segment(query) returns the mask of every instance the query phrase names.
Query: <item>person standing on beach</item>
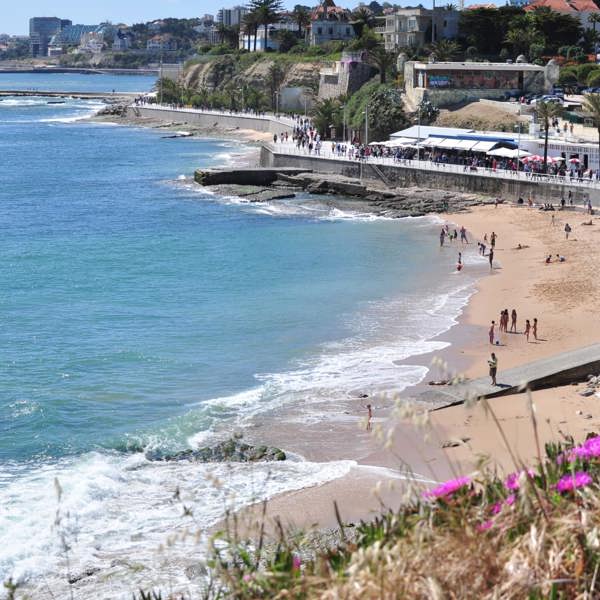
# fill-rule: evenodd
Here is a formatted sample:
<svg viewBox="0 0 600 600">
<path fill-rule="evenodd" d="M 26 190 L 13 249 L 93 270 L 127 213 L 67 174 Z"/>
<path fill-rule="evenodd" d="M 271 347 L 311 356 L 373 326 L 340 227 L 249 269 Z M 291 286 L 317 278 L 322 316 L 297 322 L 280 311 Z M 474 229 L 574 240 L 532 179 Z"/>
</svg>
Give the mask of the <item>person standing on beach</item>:
<svg viewBox="0 0 600 600">
<path fill-rule="evenodd" d="M 517 332 L 517 313 L 516 309 L 513 308 L 511 314 L 511 325 L 510 332 L 518 333 Z"/>
<path fill-rule="evenodd" d="M 490 268 L 492 271 L 493 267 L 493 261 L 494 253 L 493 248 L 491 248 L 489 254 L 489 260 Z"/>
<path fill-rule="evenodd" d="M 566 223 L 564 228 L 566 239 L 567 241 L 569 237 L 569 235 L 572 229 L 568 223 Z"/>
<path fill-rule="evenodd" d="M 372 427 L 372 418 L 373 416 L 371 403 L 366 405 L 367 413 L 367 422 L 366 429 L 367 431 L 371 431 Z"/>
<path fill-rule="evenodd" d="M 491 247 L 493 250 L 495 247 L 496 240 L 497 236 L 494 231 L 493 231 L 490 237 L 490 241 Z"/>
<path fill-rule="evenodd" d="M 498 361 L 496 355 L 492 352 L 489 360 L 488 361 L 489 369 L 489 373 L 491 378 L 491 382 L 493 386 L 497 386 L 496 375 L 497 375 Z"/>
<path fill-rule="evenodd" d="M 464 226 L 461 226 L 460 231 L 461 242 L 469 244 L 468 243 L 466 232 L 466 230 Z"/>
<path fill-rule="evenodd" d="M 495 321 L 492 321 L 491 324 L 489 331 L 489 338 L 490 344 L 494 345 L 495 327 Z"/>
<path fill-rule="evenodd" d="M 442 228 L 440 234 L 440 246 L 441 248 L 444 244 L 445 237 L 446 233 L 444 229 L 445 228 Z"/>
<path fill-rule="evenodd" d="M 526 340 L 529 341 L 529 336 L 531 328 L 531 325 L 529 320 L 527 318 L 526 322 L 525 329 L 524 333 L 526 337 Z"/>
<path fill-rule="evenodd" d="M 533 323 L 532 331 L 534 338 L 537 342 L 538 339 L 537 334 L 537 328 L 538 322 L 537 318 L 534 318 Z"/>
<path fill-rule="evenodd" d="M 460 251 L 458 254 L 457 271 L 461 271 L 463 267 L 462 258 L 462 254 Z"/>
</svg>

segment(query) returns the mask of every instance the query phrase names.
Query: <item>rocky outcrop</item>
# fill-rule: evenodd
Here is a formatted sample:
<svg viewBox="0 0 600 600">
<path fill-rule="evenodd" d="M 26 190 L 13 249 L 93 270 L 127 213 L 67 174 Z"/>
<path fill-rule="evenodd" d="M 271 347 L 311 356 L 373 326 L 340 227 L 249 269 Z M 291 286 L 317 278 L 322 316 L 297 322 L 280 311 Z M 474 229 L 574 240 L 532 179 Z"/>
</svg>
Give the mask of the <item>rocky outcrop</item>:
<svg viewBox="0 0 600 600">
<path fill-rule="evenodd" d="M 190 449 L 170 454 L 165 454 L 159 451 L 147 452 L 146 459 L 153 461 L 194 461 L 204 463 L 229 462 L 266 462 L 283 461 L 287 458 L 285 452 L 279 448 L 262 445 L 255 446 L 244 443 L 240 437 L 235 437 L 212 446 L 194 450 Z"/>
</svg>

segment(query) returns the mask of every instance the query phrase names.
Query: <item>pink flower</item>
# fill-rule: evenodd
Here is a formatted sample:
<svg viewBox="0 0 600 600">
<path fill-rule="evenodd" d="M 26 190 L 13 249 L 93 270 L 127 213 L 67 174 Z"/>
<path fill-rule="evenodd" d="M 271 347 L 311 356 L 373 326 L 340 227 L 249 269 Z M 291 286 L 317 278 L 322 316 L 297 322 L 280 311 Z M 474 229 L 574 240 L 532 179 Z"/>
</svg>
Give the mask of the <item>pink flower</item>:
<svg viewBox="0 0 600 600">
<path fill-rule="evenodd" d="M 512 473 L 507 477 L 505 481 L 505 485 L 506 489 L 513 491 L 518 490 L 520 486 L 519 480 L 522 473 L 527 473 L 528 477 L 532 478 L 536 475 L 533 470 L 530 469 L 526 471 L 523 470 L 518 472 Z"/>
<path fill-rule="evenodd" d="M 295 571 L 300 569 L 301 565 L 301 559 L 297 555 L 293 555 L 292 562 L 292 569 L 295 570 Z"/>
<path fill-rule="evenodd" d="M 574 462 L 578 459 L 587 460 L 594 458 L 600 457 L 600 436 L 596 436 L 586 440 L 582 445 L 574 447 L 574 448 L 564 454 L 559 456 L 557 459 L 558 464 L 562 464 L 565 459 L 569 462 Z"/>
<path fill-rule="evenodd" d="M 455 479 L 447 481 L 429 491 L 426 492 L 422 495 L 426 498 L 438 498 L 451 496 L 455 492 L 464 487 L 469 485 L 471 481 L 469 477 L 460 477 Z"/>
<path fill-rule="evenodd" d="M 510 494 L 505 500 L 505 504 L 511 506 L 513 505 L 516 499 L 516 498 L 515 494 Z"/>
<path fill-rule="evenodd" d="M 583 487 L 592 483 L 592 477 L 588 473 L 580 471 L 573 474 L 566 474 L 556 483 L 556 489 L 560 492 L 571 491 L 580 487 Z"/>
<path fill-rule="evenodd" d="M 478 524 L 476 528 L 478 532 L 483 532 L 488 530 L 493 526 L 493 522 L 492 520 L 488 520 L 479 524 Z"/>
<path fill-rule="evenodd" d="M 502 508 L 502 503 L 500 502 L 496 502 L 498 503 L 493 504 L 491 508 L 491 513 L 492 515 L 496 515 L 500 512 Z"/>
</svg>

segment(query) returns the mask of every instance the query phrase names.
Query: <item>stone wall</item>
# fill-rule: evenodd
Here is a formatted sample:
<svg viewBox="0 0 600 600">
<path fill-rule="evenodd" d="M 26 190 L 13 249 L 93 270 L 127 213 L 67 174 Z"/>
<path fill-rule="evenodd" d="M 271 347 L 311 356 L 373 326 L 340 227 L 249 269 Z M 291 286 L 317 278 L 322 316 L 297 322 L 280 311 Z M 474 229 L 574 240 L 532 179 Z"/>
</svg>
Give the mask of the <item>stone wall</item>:
<svg viewBox="0 0 600 600">
<path fill-rule="evenodd" d="M 298 155 L 280 154 L 275 152 L 266 145 L 261 150 L 261 167 L 291 167 L 309 169 L 316 173 L 341 175 L 357 179 L 378 181 L 389 187 L 417 187 L 476 193 L 493 197 L 497 196 L 510 200 L 515 200 L 520 196 L 526 199 L 530 195 L 537 202 L 560 202 L 561 196 L 567 197 L 569 190 L 573 192 L 574 202 L 581 204 L 588 195 L 594 207 L 600 207 L 600 190 L 580 189 L 566 185 L 504 179 L 491 177 L 474 173 L 458 173 L 426 170 L 415 167 L 376 164 L 376 167 L 368 163 Z"/>
<path fill-rule="evenodd" d="M 373 77 L 377 70 L 370 65 L 361 61 L 338 61 L 333 68 L 328 68 L 320 70 L 319 89 L 318 96 L 320 99 L 337 98 L 343 95 L 351 95 L 357 91 L 363 85 Z"/>
<path fill-rule="evenodd" d="M 137 112 L 144 117 L 179 123 L 183 125 L 193 125 L 198 127 L 228 129 L 250 129 L 255 131 L 279 134 L 283 132 L 293 133 L 293 125 L 270 116 L 260 117 L 249 115 L 226 115 L 207 113 L 178 111 L 165 108 L 160 110 L 138 107 Z"/>
</svg>

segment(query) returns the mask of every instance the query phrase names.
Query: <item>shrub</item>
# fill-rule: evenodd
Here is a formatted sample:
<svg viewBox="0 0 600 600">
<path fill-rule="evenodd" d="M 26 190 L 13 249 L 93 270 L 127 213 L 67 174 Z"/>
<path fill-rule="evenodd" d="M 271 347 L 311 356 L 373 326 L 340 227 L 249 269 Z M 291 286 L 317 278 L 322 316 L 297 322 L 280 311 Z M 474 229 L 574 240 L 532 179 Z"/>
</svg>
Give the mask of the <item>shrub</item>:
<svg viewBox="0 0 600 600">
<path fill-rule="evenodd" d="M 588 87 L 600 87 L 600 69 L 597 69 L 597 70 L 590 72 L 586 81 Z"/>
</svg>

